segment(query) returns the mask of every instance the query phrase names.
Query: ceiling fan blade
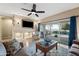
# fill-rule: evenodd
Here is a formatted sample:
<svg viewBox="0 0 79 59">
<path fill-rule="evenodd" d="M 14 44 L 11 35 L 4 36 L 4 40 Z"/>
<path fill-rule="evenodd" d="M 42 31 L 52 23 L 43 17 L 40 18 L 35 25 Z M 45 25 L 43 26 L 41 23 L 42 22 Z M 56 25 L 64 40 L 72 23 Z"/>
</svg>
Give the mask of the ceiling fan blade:
<svg viewBox="0 0 79 59">
<path fill-rule="evenodd" d="M 24 8 L 20 8 L 23 10 L 31 12 L 32 11 Z"/>
<path fill-rule="evenodd" d="M 36 13 L 45 13 L 45 11 L 36 11 Z"/>
<path fill-rule="evenodd" d="M 39 17 L 38 14 L 34 14 L 38 17 Z"/>
<path fill-rule="evenodd" d="M 29 16 L 33 13 L 29 13 L 28 16 Z"/>
<path fill-rule="evenodd" d="M 33 8 L 32 6 L 33 10 L 36 10 L 36 4 L 33 4 Z"/>
</svg>

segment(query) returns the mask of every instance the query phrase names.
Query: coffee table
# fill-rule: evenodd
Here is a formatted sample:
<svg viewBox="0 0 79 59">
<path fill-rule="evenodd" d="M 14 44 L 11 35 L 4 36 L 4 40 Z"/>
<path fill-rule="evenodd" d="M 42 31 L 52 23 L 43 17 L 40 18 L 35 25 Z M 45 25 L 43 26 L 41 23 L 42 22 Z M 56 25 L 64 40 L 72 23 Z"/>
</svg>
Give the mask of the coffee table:
<svg viewBox="0 0 79 59">
<path fill-rule="evenodd" d="M 57 49 L 57 41 L 53 41 L 49 44 L 47 44 L 43 42 L 37 42 L 36 45 L 36 51 L 37 53 L 37 49 L 41 50 L 44 54 L 45 57 L 47 53 L 48 52 L 55 47 L 56 47 L 56 51 Z"/>
</svg>

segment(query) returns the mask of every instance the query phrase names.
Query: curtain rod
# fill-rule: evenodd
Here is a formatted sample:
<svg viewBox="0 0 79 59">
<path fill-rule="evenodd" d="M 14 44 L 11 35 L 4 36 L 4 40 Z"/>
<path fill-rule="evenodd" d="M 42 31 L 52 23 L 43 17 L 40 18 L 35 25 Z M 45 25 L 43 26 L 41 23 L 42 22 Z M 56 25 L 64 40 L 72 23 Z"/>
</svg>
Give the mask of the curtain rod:
<svg viewBox="0 0 79 59">
<path fill-rule="evenodd" d="M 67 18 L 63 18 L 55 20 L 47 21 L 49 22 L 48 23 L 53 21 L 57 21 L 65 19 L 69 19 L 71 17 L 65 17 Z M 76 15 L 76 17 L 79 17 L 79 15 Z M 47 23 L 48 22 L 43 22 L 43 23 Z"/>
</svg>

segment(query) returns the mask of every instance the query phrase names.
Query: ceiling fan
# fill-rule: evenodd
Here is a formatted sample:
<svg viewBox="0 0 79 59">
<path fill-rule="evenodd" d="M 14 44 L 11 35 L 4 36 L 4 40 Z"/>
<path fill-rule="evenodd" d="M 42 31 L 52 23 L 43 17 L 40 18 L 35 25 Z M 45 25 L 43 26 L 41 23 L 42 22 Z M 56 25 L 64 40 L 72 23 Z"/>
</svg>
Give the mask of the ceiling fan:
<svg viewBox="0 0 79 59">
<path fill-rule="evenodd" d="M 45 13 L 45 11 L 37 11 L 36 8 L 36 4 L 33 4 L 33 6 L 31 10 L 30 10 L 23 8 L 20 9 L 30 12 L 28 15 L 29 16 L 33 14 L 38 17 L 40 16 L 36 13 Z"/>
</svg>

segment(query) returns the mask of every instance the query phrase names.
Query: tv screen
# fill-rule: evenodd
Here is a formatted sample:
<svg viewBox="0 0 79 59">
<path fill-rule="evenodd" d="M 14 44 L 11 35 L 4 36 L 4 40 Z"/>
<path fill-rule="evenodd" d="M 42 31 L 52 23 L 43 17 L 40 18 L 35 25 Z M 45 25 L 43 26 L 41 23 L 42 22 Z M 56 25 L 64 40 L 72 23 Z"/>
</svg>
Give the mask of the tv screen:
<svg viewBox="0 0 79 59">
<path fill-rule="evenodd" d="M 33 22 L 30 21 L 26 21 L 22 20 L 22 27 L 34 28 L 33 27 Z"/>
</svg>

